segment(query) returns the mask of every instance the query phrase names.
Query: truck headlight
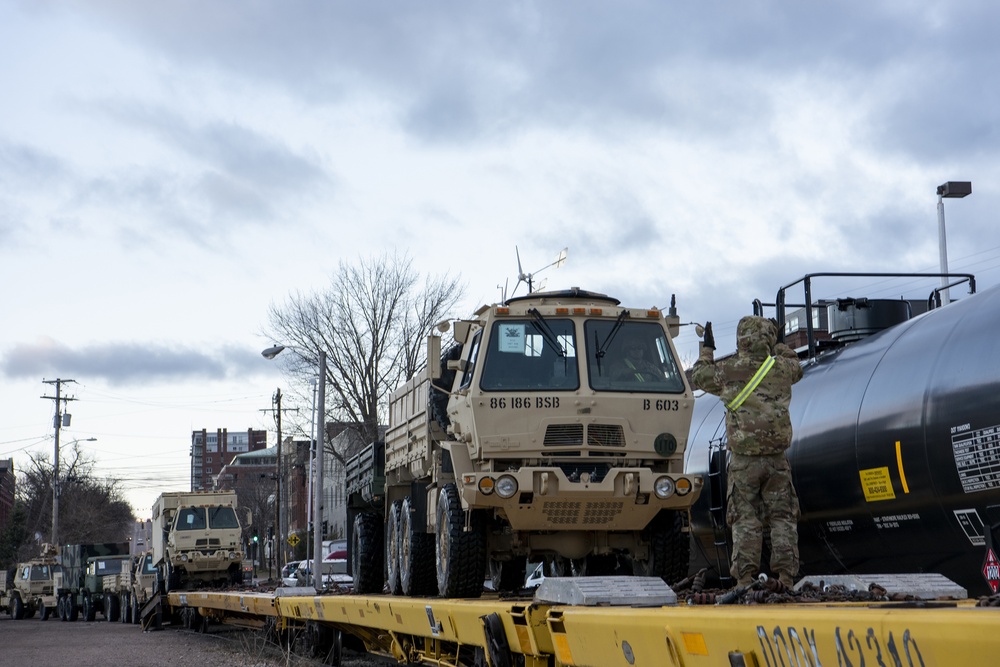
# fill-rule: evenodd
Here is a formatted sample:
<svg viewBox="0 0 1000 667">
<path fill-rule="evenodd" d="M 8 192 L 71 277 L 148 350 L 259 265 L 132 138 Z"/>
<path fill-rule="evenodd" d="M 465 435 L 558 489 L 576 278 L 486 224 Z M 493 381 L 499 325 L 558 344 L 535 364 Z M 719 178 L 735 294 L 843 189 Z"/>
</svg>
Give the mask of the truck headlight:
<svg viewBox="0 0 1000 667">
<path fill-rule="evenodd" d="M 675 484 L 672 478 L 668 477 L 659 477 L 654 484 L 654 491 L 657 496 L 662 499 L 669 498 L 675 492 Z"/>
<path fill-rule="evenodd" d="M 518 491 L 518 484 L 515 478 L 508 475 L 504 475 L 499 477 L 496 483 L 496 493 L 502 498 L 507 499 L 512 497 Z"/>
<path fill-rule="evenodd" d="M 233 560 L 237 559 L 237 553 L 235 552 L 231 552 L 229 553 L 229 557 L 232 561 Z"/>
<path fill-rule="evenodd" d="M 188 553 L 187 555 L 186 553 L 181 555 L 180 560 L 183 562 L 188 562 Z"/>
</svg>

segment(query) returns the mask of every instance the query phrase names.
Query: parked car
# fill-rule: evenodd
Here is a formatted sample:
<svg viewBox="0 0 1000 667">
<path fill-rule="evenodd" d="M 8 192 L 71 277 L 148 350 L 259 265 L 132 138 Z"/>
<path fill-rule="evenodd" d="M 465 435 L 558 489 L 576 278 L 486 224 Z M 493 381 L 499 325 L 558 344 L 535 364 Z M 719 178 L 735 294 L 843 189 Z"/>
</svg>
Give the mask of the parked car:
<svg viewBox="0 0 1000 667">
<path fill-rule="evenodd" d="M 348 573 L 348 564 L 346 559 L 327 559 L 322 562 L 324 587 L 330 590 L 337 589 L 343 592 L 351 591 L 353 584 L 353 579 Z M 311 574 L 313 561 L 309 559 L 295 563 L 295 568 L 292 574 L 287 578 L 283 577 L 283 585 L 288 586 L 310 586 L 309 579 Z"/>
<path fill-rule="evenodd" d="M 296 574 L 300 565 L 305 561 L 290 561 L 282 568 L 281 577 L 282 585 L 290 587 L 301 585 Z"/>
<path fill-rule="evenodd" d="M 540 562 L 536 564 L 529 563 L 528 571 L 525 582 L 525 588 L 536 588 L 545 580 L 544 568 L 545 562 Z"/>
</svg>

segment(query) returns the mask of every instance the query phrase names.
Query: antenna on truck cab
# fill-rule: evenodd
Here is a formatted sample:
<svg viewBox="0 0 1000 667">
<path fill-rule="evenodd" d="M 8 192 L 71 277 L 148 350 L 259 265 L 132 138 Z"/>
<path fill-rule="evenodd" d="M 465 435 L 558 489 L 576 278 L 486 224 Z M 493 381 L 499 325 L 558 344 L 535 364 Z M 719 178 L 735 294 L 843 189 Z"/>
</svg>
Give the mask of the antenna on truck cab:
<svg viewBox="0 0 1000 667">
<path fill-rule="evenodd" d="M 518 248 L 515 246 L 518 268 L 518 281 L 510 296 L 514 296 L 519 286 L 523 283 L 527 284 L 529 295 L 535 291 L 534 280 L 535 276 L 550 267 L 559 268 L 564 264 L 567 258 L 568 248 L 563 248 L 551 263 L 531 273 L 526 273 L 523 271 Z M 504 301 L 507 301 L 506 288 L 505 284 L 504 291 Z M 538 288 L 544 287 L 544 282 Z"/>
</svg>

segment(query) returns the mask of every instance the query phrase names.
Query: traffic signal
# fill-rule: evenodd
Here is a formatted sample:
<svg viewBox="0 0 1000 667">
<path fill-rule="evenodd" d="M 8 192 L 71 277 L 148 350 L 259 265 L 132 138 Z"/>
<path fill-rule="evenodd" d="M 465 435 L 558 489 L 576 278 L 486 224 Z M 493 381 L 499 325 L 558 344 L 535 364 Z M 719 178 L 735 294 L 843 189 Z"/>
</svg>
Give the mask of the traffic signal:
<svg viewBox="0 0 1000 667">
<path fill-rule="evenodd" d="M 268 529 L 267 536 L 269 540 L 273 539 L 274 531 L 273 526 L 269 526 Z"/>
<path fill-rule="evenodd" d="M 259 539 L 258 535 L 258 531 L 257 529 L 253 529 L 252 534 L 252 541 L 254 544 L 258 543 Z"/>
</svg>

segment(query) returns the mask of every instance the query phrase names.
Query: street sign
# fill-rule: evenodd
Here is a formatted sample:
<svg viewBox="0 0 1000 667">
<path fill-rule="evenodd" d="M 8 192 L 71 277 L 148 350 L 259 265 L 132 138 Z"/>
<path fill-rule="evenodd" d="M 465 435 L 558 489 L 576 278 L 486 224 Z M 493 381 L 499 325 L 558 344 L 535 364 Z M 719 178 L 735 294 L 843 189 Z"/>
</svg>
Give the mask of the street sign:
<svg viewBox="0 0 1000 667">
<path fill-rule="evenodd" d="M 288 544 L 294 548 L 299 544 L 300 540 L 297 535 L 293 533 L 287 539 Z"/>
</svg>

